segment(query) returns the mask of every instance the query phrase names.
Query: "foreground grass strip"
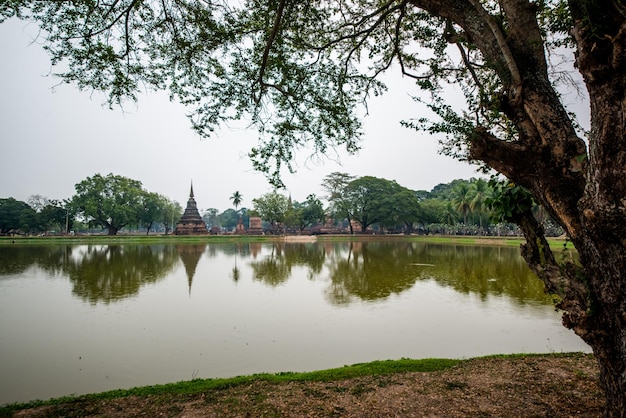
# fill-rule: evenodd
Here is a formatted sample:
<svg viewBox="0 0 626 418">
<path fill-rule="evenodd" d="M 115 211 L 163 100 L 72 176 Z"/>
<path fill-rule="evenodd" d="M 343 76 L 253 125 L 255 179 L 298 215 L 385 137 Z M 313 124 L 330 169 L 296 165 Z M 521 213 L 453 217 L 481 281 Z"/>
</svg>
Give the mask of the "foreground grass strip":
<svg viewBox="0 0 626 418">
<path fill-rule="evenodd" d="M 285 372 L 273 374 L 258 374 L 221 379 L 197 379 L 168 384 L 138 387 L 129 389 L 123 389 L 79 396 L 67 396 L 44 401 L 38 400 L 25 403 L 18 403 L 6 405 L 0 408 L 0 417 L 11 416 L 13 411 L 47 405 L 58 405 L 78 401 L 88 401 L 121 398 L 132 396 L 137 396 L 141 397 L 154 395 L 173 394 L 194 394 L 202 392 L 225 389 L 258 381 L 264 381 L 272 383 L 303 381 L 331 382 L 365 376 L 387 375 L 396 373 L 411 372 L 431 372 L 448 369 L 464 361 L 455 359 L 402 359 L 396 360 L 375 361 L 319 371 L 298 373 L 292 372 Z"/>
</svg>

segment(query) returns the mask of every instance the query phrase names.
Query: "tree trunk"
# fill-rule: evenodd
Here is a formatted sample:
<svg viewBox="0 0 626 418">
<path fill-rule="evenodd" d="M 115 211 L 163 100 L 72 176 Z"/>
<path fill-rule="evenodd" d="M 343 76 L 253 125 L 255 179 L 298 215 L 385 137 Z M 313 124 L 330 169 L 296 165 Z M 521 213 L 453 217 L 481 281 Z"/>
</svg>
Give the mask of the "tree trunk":
<svg viewBox="0 0 626 418">
<path fill-rule="evenodd" d="M 110 225 L 108 227 L 108 233 L 106 233 L 110 236 L 116 236 L 119 230 L 117 227 Z"/>
<path fill-rule="evenodd" d="M 576 244 L 579 253 L 582 266 L 570 263 L 558 264 L 544 236 L 542 227 L 529 211 L 515 220 L 522 230 L 526 239 L 526 244 L 522 245 L 522 254 L 531 268 L 544 282 L 549 293 L 558 295 L 561 299 L 556 307 L 563 310 L 563 325 L 572 330 L 591 346 L 598 363 L 600 372 L 600 382 L 605 394 L 607 404 L 605 415 L 609 417 L 626 417 L 626 298 L 626 267 L 624 263 L 625 253 L 623 247 L 600 244 L 600 239 L 588 239 Z"/>
<path fill-rule="evenodd" d="M 586 315 L 581 317 L 573 317 L 569 314 L 564 315 L 564 324 L 570 327 L 592 347 L 600 368 L 600 379 L 607 398 L 607 416 L 626 417 L 626 250 L 622 243 L 611 243 L 601 237 L 608 237 L 608 232 L 601 230 L 597 232 L 588 232 L 577 246 L 584 269 L 584 276 L 588 289 L 588 303 Z M 626 225 L 622 224 L 622 231 L 626 230 Z"/>
<path fill-rule="evenodd" d="M 595 315 L 595 328 L 591 334 L 583 337 L 592 347 L 599 366 L 600 374 L 600 382 L 605 394 L 607 405 L 605 416 L 610 417 L 626 417 L 626 328 L 621 318 L 616 318 L 614 313 L 600 312 Z"/>
<path fill-rule="evenodd" d="M 347 219 L 350 232 L 350 235 L 354 235 L 353 224 L 352 226 L 352 221 L 351 217 L 349 213 L 347 213 Z"/>
<path fill-rule="evenodd" d="M 497 74 L 503 86 L 498 103 L 501 111 L 516 126 L 516 141 L 503 140 L 488 126 L 476 126 L 474 134 L 469 137 L 471 159 L 482 161 L 516 183 L 527 188 L 532 195 L 565 230 L 579 252 L 580 264 L 558 264 L 548 245 L 541 227 L 529 211 L 516 220 L 527 240 L 521 252 L 531 268 L 545 284 L 548 291 L 561 297 L 557 307 L 563 310 L 563 323 L 591 346 L 599 365 L 601 383 L 606 395 L 606 416 L 626 416 L 626 21 L 624 8 L 621 1 L 568 1 L 573 25 L 571 34 L 576 44 L 576 66 L 582 75 L 589 95 L 591 108 L 591 127 L 586 143 L 578 137 L 572 121 L 550 81 L 542 31 L 537 22 L 537 4 L 523 0 L 502 0 L 498 2 L 507 24 L 503 26 L 476 1 L 430 0 L 411 0 L 416 4 L 459 25 L 478 48 Z"/>
</svg>

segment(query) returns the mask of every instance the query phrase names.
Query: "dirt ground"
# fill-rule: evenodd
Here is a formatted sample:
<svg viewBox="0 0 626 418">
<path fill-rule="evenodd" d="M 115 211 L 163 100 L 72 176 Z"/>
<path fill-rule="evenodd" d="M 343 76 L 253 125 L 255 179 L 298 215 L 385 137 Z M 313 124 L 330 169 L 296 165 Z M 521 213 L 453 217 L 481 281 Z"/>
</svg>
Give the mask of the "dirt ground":
<svg viewBox="0 0 626 418">
<path fill-rule="evenodd" d="M 480 358 L 470 360 L 448 370 L 424 373 L 404 373 L 381 376 L 371 376 L 333 382 L 305 382 L 271 383 L 260 381 L 247 385 L 189 395 L 164 395 L 93 401 L 77 401 L 66 404 L 19 411 L 14 417 L 185 417 L 189 418 L 202 417 L 595 417 L 600 416 L 604 401 L 599 387 L 597 367 L 593 357 L 586 355 L 566 356 L 534 356 L 514 358 Z"/>
</svg>

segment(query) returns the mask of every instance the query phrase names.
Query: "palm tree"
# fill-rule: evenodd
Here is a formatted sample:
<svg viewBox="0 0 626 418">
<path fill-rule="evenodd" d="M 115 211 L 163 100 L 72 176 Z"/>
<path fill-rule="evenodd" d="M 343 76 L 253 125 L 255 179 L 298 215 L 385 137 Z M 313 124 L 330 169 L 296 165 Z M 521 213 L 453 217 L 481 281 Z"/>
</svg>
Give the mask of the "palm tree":
<svg viewBox="0 0 626 418">
<path fill-rule="evenodd" d="M 243 199 L 243 197 L 240 193 L 239 191 L 235 191 L 231 197 L 230 198 L 236 210 L 241 203 Z"/>
<path fill-rule="evenodd" d="M 453 205 L 451 201 L 445 201 L 445 205 L 439 215 L 439 219 L 443 224 L 448 225 L 452 228 L 458 223 L 458 214 L 457 210 Z"/>
<path fill-rule="evenodd" d="M 484 203 L 485 199 L 489 197 L 489 187 L 487 181 L 479 178 L 471 184 L 471 190 L 472 198 L 470 203 L 470 207 L 471 211 L 477 214 L 479 222 L 480 231 L 482 232 L 483 224 L 482 225 L 483 216 L 485 212 L 484 207 Z"/>
<path fill-rule="evenodd" d="M 471 190 L 467 182 L 462 182 L 455 187 L 453 191 L 453 203 L 456 209 L 463 217 L 463 222 L 465 230 L 465 233 L 467 233 L 467 217 L 471 210 Z"/>
</svg>

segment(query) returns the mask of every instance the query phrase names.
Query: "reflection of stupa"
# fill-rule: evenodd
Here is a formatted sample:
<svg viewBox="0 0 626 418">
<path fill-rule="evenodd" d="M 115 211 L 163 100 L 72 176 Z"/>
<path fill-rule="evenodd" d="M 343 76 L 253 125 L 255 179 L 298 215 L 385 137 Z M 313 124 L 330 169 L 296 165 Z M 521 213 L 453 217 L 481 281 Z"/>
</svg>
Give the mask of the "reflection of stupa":
<svg viewBox="0 0 626 418">
<path fill-rule="evenodd" d="M 191 289 L 193 278 L 195 274 L 196 268 L 200 259 L 206 248 L 205 244 L 201 245 L 176 245 L 177 250 L 185 268 L 188 280 L 189 294 L 191 294 Z"/>
<path fill-rule="evenodd" d="M 206 224 L 200 215 L 194 198 L 193 185 L 191 185 L 190 196 L 185 210 L 181 218 L 177 224 L 174 233 L 176 235 L 208 235 Z"/>
</svg>

